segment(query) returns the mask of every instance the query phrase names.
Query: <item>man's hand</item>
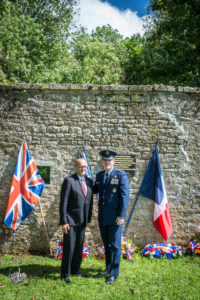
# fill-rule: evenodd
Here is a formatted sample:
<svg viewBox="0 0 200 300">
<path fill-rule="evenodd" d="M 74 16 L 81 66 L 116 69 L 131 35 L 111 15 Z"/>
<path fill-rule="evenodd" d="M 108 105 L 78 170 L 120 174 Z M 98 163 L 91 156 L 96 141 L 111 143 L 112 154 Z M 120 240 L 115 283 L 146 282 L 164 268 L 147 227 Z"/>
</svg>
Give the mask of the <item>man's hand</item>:
<svg viewBox="0 0 200 300">
<path fill-rule="evenodd" d="M 70 228 L 69 224 L 66 224 L 62 226 L 63 231 L 65 234 L 69 234 L 68 233 L 70 229 Z"/>
<path fill-rule="evenodd" d="M 117 224 L 115 225 L 120 225 L 124 224 L 124 218 L 118 217 L 117 216 L 115 223 Z"/>
</svg>

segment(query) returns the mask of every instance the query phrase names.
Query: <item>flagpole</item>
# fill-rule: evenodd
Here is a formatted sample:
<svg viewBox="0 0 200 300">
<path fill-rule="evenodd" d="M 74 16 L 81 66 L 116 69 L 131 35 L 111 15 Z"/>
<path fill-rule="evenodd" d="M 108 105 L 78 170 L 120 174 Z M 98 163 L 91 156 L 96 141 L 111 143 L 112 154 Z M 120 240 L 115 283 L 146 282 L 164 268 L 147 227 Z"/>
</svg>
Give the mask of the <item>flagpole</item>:
<svg viewBox="0 0 200 300">
<path fill-rule="evenodd" d="M 131 218 L 134 210 L 137 202 L 138 200 L 139 195 L 141 191 L 142 185 L 141 185 L 140 189 L 136 197 L 136 199 L 133 205 L 133 207 L 130 214 L 127 224 L 123 233 L 123 236 L 125 236 L 126 231 L 129 225 L 130 221 Z"/>
<path fill-rule="evenodd" d="M 23 140 L 23 144 L 24 142 L 26 146 L 27 145 L 26 141 L 26 137 L 24 135 Z"/>
<path fill-rule="evenodd" d="M 82 144 L 82 145 L 84 152 L 88 167 L 91 178 L 93 181 L 93 177 L 90 166 L 88 159 L 86 150 L 84 144 Z"/>
<path fill-rule="evenodd" d="M 125 234 L 129 225 L 130 221 L 131 218 L 137 202 L 138 200 L 138 198 L 140 194 L 143 187 L 144 181 L 144 177 L 138 193 L 136 197 L 136 199 L 133 205 L 133 207 L 130 214 L 127 224 L 123 233 L 123 236 L 125 236 Z M 158 142 L 159 141 L 156 141 L 154 150 L 156 149 Z M 149 161 L 148 167 L 147 170 L 149 167 L 150 163 Z M 151 157 L 152 159 L 152 156 Z M 150 160 L 151 162 L 151 159 Z"/>
<path fill-rule="evenodd" d="M 50 241 L 47 230 L 45 221 L 42 207 L 40 200 L 39 198 L 39 202 L 41 213 L 42 218 L 44 227 L 45 229 L 46 237 L 49 244 L 50 253 L 52 256 L 52 251 L 50 243 Z"/>
</svg>

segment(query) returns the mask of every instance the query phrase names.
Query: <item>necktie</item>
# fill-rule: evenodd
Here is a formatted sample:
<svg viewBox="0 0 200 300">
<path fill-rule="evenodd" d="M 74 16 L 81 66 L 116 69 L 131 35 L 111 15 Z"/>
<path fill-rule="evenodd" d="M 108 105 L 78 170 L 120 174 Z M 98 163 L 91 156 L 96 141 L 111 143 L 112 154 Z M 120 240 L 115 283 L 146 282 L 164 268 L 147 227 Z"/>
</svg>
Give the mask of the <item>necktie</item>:
<svg viewBox="0 0 200 300">
<path fill-rule="evenodd" d="M 83 178 L 81 178 L 81 185 L 83 189 L 84 194 L 85 198 L 87 194 L 85 185 L 83 181 Z"/>
<path fill-rule="evenodd" d="M 105 179 L 105 186 L 108 182 L 108 180 L 109 176 L 107 172 Z"/>
</svg>

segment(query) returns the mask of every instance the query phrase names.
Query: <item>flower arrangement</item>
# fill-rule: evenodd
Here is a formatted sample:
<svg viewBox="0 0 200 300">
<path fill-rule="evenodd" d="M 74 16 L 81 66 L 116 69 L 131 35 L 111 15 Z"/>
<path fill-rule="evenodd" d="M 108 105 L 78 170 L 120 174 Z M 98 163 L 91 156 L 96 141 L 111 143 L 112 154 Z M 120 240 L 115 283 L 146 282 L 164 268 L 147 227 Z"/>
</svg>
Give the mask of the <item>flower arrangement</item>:
<svg viewBox="0 0 200 300">
<path fill-rule="evenodd" d="M 63 251 L 63 242 L 61 241 L 57 247 L 57 251 L 56 252 L 55 257 L 59 259 L 62 259 Z"/>
<path fill-rule="evenodd" d="M 63 251 L 63 241 L 61 241 L 58 245 L 57 247 L 57 251 L 56 252 L 55 257 L 59 259 L 62 259 Z M 89 253 L 89 251 L 85 242 L 84 245 L 82 252 L 82 258 L 84 258 L 88 257 Z"/>
<path fill-rule="evenodd" d="M 87 258 L 89 255 L 89 251 L 85 242 L 84 245 L 82 252 L 82 258 Z"/>
<path fill-rule="evenodd" d="M 132 257 L 135 251 L 132 246 L 131 244 L 131 240 L 127 240 L 126 242 L 126 240 L 123 236 L 122 238 L 121 245 L 122 257 L 129 260 L 133 258 Z"/>
<path fill-rule="evenodd" d="M 194 240 L 190 240 L 190 242 L 189 242 L 187 247 L 192 253 L 199 254 L 200 256 L 200 243 L 198 241 Z"/>
<path fill-rule="evenodd" d="M 129 260 L 132 259 L 132 256 L 135 251 L 134 250 L 131 244 L 131 241 L 129 240 L 126 241 L 124 237 L 122 237 L 121 244 L 121 251 L 122 257 Z M 100 248 L 99 246 L 98 249 L 97 247 L 98 253 L 97 257 L 100 259 L 104 259 L 105 257 L 105 251 L 104 244 L 102 244 Z"/>
<path fill-rule="evenodd" d="M 183 248 L 179 246 L 176 246 L 174 243 L 170 244 L 164 244 L 160 243 L 162 244 L 150 244 L 146 245 L 142 251 L 142 255 L 147 257 L 154 258 L 152 257 L 157 258 L 165 257 L 168 259 L 176 258 L 182 255 L 183 251 Z"/>
<path fill-rule="evenodd" d="M 98 252 L 97 258 L 98 257 L 100 259 L 104 259 L 105 257 L 105 248 L 103 243 L 101 246 L 97 248 Z"/>
<path fill-rule="evenodd" d="M 200 244 L 198 244 L 195 249 L 195 254 L 200 255 Z"/>
<path fill-rule="evenodd" d="M 187 246 L 186 254 L 193 255 L 191 254 L 196 254 L 200 255 L 200 225 L 194 225 L 194 233 L 189 242 Z"/>
</svg>

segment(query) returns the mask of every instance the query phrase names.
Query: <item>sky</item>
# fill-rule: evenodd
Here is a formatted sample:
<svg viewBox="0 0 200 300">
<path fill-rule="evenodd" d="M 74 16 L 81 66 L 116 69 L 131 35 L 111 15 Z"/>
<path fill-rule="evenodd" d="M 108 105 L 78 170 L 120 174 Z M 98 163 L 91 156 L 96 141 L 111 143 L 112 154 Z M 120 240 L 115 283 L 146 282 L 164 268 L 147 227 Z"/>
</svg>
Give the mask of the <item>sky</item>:
<svg viewBox="0 0 200 300">
<path fill-rule="evenodd" d="M 87 28 L 90 34 L 97 26 L 101 26 L 109 24 L 113 29 L 117 29 L 124 37 L 129 37 L 137 33 L 143 34 L 144 32 L 143 26 L 145 21 L 146 9 L 150 1 L 151 0 L 89 0 L 80 0 L 80 11 L 79 24 Z"/>
</svg>

